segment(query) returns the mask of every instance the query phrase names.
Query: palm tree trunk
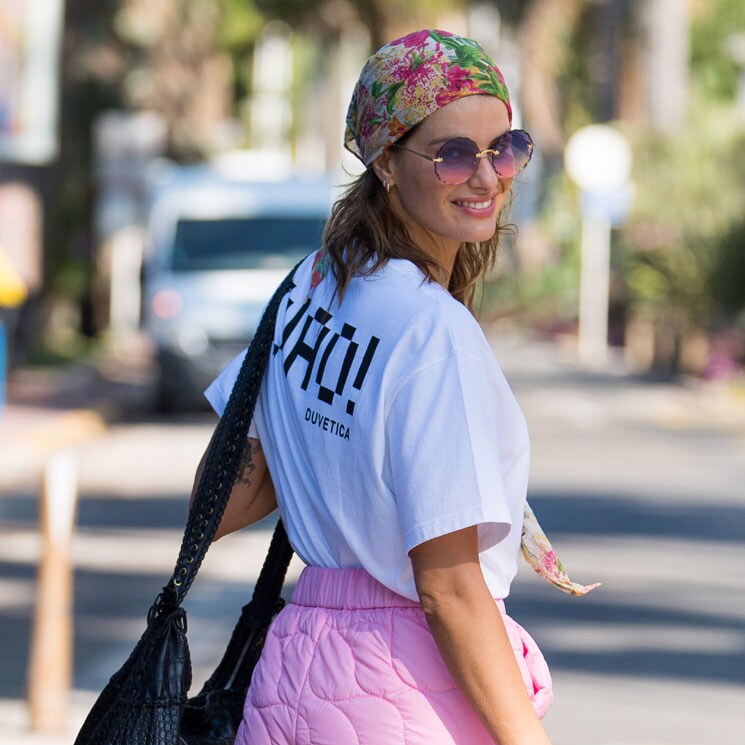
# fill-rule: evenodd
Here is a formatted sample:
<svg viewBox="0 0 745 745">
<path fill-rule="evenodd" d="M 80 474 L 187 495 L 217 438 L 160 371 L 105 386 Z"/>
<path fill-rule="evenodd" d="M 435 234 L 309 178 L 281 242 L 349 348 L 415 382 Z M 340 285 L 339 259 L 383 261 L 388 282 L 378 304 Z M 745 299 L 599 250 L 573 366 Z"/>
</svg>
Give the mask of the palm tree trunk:
<svg viewBox="0 0 745 745">
<path fill-rule="evenodd" d="M 587 0 L 530 0 L 524 12 L 520 26 L 520 34 L 523 53 L 522 68 L 522 100 L 525 114 L 545 156 L 560 156 L 564 146 L 564 135 L 560 114 L 560 103 L 556 83 L 557 72 L 560 67 L 562 52 L 567 39 L 578 20 Z"/>
</svg>

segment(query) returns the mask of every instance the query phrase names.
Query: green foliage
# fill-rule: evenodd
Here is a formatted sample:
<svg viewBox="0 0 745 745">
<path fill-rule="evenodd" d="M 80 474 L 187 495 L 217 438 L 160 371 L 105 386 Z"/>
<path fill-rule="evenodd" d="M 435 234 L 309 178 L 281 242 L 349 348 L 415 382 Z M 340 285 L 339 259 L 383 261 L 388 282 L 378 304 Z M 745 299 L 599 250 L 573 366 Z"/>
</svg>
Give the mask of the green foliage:
<svg viewBox="0 0 745 745">
<path fill-rule="evenodd" d="M 52 228 L 49 237 L 49 254 L 47 261 L 49 295 L 55 298 L 69 298 L 83 302 L 90 297 L 93 290 L 95 265 L 90 261 L 89 231 L 94 218 L 90 212 L 94 197 L 91 177 L 92 143 L 91 130 L 96 117 L 106 110 L 120 109 L 123 105 L 121 90 L 103 75 L 97 76 L 80 61 L 96 39 L 106 38 L 107 29 L 104 17 L 86 14 L 68 32 L 69 48 L 81 51 L 67 56 L 63 65 L 60 128 L 61 147 L 59 160 L 55 168 L 53 198 L 49 206 Z"/>
<path fill-rule="evenodd" d="M 745 203 L 745 127 L 736 107 L 737 67 L 731 53 L 732 34 L 745 31 L 745 5 L 739 0 L 718 0 L 695 3 L 691 30 L 692 56 L 689 116 L 684 129 L 674 136 L 653 135 L 642 130 L 632 134 L 635 162 L 634 175 L 637 191 L 636 205 L 630 220 L 621 232 L 622 261 L 621 268 L 630 307 L 653 320 L 657 328 L 679 339 L 704 330 L 716 335 L 717 328 L 735 328 L 745 320 L 745 221 L 742 214 Z"/>
<path fill-rule="evenodd" d="M 231 55 L 234 77 L 234 97 L 237 110 L 250 93 L 251 51 L 266 22 L 266 18 L 251 0 L 219 0 L 220 16 L 217 32 L 217 44 Z"/>
<path fill-rule="evenodd" d="M 701 86 L 706 97 L 722 101 L 731 101 L 735 93 L 737 82 L 737 66 L 730 51 L 731 40 L 735 34 L 745 34 L 745 4 L 740 0 L 712 0 L 697 3 L 691 31 L 691 54 L 693 71 Z"/>
<path fill-rule="evenodd" d="M 694 109 L 689 125 L 676 137 L 638 135 L 635 144 L 635 181 L 638 195 L 634 212 L 622 235 L 627 257 L 623 265 L 631 304 L 657 312 L 673 306 L 689 327 L 706 327 L 726 309 L 745 308 L 745 282 L 737 282 L 738 269 L 742 278 L 742 206 L 745 202 L 745 133 L 731 107 L 710 105 L 705 109 Z"/>
<path fill-rule="evenodd" d="M 255 4 L 247 0 L 219 0 L 221 15 L 219 40 L 221 45 L 230 52 L 240 55 L 245 54 L 246 50 L 250 49 L 259 35 L 265 22 L 265 17 L 257 8 Z"/>
<path fill-rule="evenodd" d="M 257 8 L 269 19 L 285 20 L 296 32 L 309 33 L 322 40 L 335 37 L 347 26 L 357 20 L 370 32 L 372 48 L 376 48 L 391 39 L 390 26 L 398 30 L 407 25 L 411 29 L 431 25 L 431 19 L 440 16 L 445 12 L 462 10 L 469 4 L 469 0 L 350 0 L 340 3 L 335 0 L 255 0 Z"/>
<path fill-rule="evenodd" d="M 557 83 L 561 93 L 561 100 L 563 112 L 564 131 L 571 132 L 593 122 L 592 108 L 594 92 L 587 64 L 588 56 L 587 49 L 588 43 L 586 30 L 580 22 L 574 27 L 565 28 L 563 36 L 562 50 L 557 73 Z"/>
<path fill-rule="evenodd" d="M 745 4 L 740 0 L 699 0 L 691 5 L 691 76 L 689 118 L 682 131 L 675 135 L 653 134 L 642 126 L 624 126 L 634 151 L 635 207 L 625 226 L 616 232 L 613 253 L 616 301 L 667 323 L 673 318 L 677 331 L 710 328 L 714 323 L 745 314 L 745 127 L 736 109 L 738 67 L 732 53 L 732 39 L 738 35 L 745 46 Z M 576 211 L 577 194 L 562 178 L 547 182 L 540 224 L 557 244 L 557 264 L 546 267 L 538 277 L 518 278 L 519 287 L 511 293 L 538 308 L 541 304 L 532 292 L 555 290 L 562 297 L 560 277 L 565 276 L 559 267 L 576 265 L 580 227 Z M 562 124 L 567 134 L 592 121 L 593 95 L 589 27 L 581 21 L 567 31 L 558 79 L 562 97 Z M 631 24 L 625 34 L 634 33 Z"/>
<path fill-rule="evenodd" d="M 481 316 L 488 319 L 507 315 L 521 324 L 546 330 L 558 330 L 573 326 L 576 322 L 578 303 L 578 280 L 580 269 L 580 221 L 577 191 L 562 174 L 547 178 L 546 195 L 541 221 L 542 230 L 553 239 L 554 259 L 538 267 L 514 271 L 511 267 L 525 265 L 520 255 L 528 250 L 529 235 L 518 234 L 514 245 L 504 247 L 498 263 L 500 273 L 486 282 Z M 519 184 L 516 195 L 519 199 Z"/>
<path fill-rule="evenodd" d="M 740 218 L 718 242 L 717 250 L 713 258 L 713 265 L 711 275 L 710 290 L 713 300 L 719 304 L 724 311 L 734 315 L 738 315 L 745 321 L 745 218 Z"/>
</svg>

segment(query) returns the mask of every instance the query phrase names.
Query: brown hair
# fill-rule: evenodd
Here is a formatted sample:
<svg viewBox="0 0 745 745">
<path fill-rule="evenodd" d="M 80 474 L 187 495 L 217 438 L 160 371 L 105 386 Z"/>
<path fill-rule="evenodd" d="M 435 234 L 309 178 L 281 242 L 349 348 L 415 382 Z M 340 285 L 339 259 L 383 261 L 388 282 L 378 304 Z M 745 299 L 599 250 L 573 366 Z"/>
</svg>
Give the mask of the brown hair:
<svg viewBox="0 0 745 745">
<path fill-rule="evenodd" d="M 386 191 L 372 168 L 368 169 L 353 182 L 343 196 L 335 203 L 324 233 L 324 244 L 328 253 L 341 301 L 353 275 L 369 276 L 381 268 L 392 258 L 406 259 L 414 263 L 430 281 L 437 281 L 438 263 L 415 244 L 403 223 L 391 207 Z M 447 290 L 458 300 L 471 310 L 476 292 L 485 275 L 492 269 L 496 261 L 500 239 L 503 233 L 511 231 L 514 227 L 499 223 L 495 233 L 489 240 L 479 243 L 462 243 L 457 255 Z"/>
</svg>

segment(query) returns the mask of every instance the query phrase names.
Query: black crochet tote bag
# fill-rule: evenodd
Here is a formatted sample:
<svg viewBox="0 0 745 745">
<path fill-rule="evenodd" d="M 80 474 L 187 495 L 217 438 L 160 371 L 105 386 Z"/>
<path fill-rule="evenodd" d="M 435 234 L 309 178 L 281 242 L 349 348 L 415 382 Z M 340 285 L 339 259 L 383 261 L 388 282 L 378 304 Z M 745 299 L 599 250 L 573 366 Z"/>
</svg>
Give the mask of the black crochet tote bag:
<svg viewBox="0 0 745 745">
<path fill-rule="evenodd" d="M 293 287 L 294 269 L 278 288 L 267 307 L 247 353 L 235 385 L 211 443 L 189 515 L 174 573 L 148 612 L 146 630 L 123 666 L 113 675 L 89 713 L 73 745 L 232 745 L 241 719 L 243 702 L 270 623 L 285 603 L 280 595 L 292 552 L 281 520 L 277 525 L 251 600 L 244 608 L 220 663 L 197 696 L 188 698 L 191 681 L 191 665 L 187 637 L 186 612 L 181 606 L 219 525 L 235 479 L 272 344 L 278 308 L 285 294 Z"/>
</svg>

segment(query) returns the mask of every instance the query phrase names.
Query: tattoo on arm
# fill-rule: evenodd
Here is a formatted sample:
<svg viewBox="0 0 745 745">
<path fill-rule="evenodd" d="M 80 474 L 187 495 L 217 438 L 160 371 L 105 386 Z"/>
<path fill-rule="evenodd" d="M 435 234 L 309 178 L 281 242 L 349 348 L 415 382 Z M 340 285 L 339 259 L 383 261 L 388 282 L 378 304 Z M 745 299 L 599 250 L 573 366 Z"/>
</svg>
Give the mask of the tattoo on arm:
<svg viewBox="0 0 745 745">
<path fill-rule="evenodd" d="M 238 475 L 236 480 L 245 486 L 249 486 L 251 482 L 251 476 L 256 467 L 253 461 L 253 455 L 261 451 L 261 445 L 259 441 L 255 439 L 247 439 L 245 448 L 241 457 Z"/>
</svg>

